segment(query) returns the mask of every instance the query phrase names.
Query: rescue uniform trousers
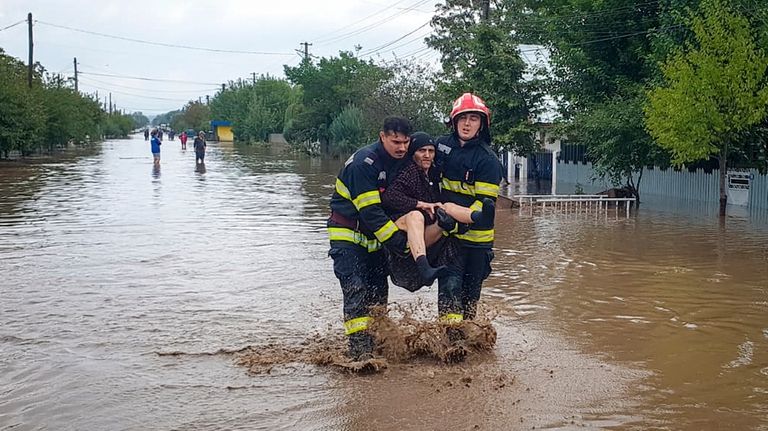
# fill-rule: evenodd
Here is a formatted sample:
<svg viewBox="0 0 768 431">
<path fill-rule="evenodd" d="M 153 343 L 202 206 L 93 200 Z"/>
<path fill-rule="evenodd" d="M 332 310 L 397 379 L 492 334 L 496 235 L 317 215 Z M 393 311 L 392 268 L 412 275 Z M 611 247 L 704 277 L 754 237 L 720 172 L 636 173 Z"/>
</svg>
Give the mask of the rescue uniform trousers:
<svg viewBox="0 0 768 431">
<path fill-rule="evenodd" d="M 474 319 L 481 292 L 482 282 L 490 275 L 491 265 L 494 255 L 492 249 L 462 246 L 458 256 L 449 266 L 450 271 L 444 276 L 438 279 L 438 311 L 441 316 L 456 314 L 461 315 L 467 320 Z"/>
<path fill-rule="evenodd" d="M 334 272 L 340 283 L 343 295 L 343 310 L 345 322 L 357 318 L 369 316 L 370 307 L 380 305 L 386 305 L 388 300 L 387 261 L 384 251 L 369 252 L 363 247 L 356 245 L 338 247 L 331 246 L 329 254 L 333 260 Z"/>
</svg>

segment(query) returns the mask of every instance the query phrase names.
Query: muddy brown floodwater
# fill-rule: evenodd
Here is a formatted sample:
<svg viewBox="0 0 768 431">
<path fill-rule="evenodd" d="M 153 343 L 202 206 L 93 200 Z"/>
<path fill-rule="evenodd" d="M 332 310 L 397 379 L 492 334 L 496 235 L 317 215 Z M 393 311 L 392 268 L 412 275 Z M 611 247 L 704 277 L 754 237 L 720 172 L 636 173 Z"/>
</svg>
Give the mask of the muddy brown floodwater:
<svg viewBox="0 0 768 431">
<path fill-rule="evenodd" d="M 292 158 L 257 149 L 211 144 L 204 169 L 195 166 L 194 152 L 182 152 L 177 141 L 165 141 L 161 168 L 154 170 L 146 141 L 135 139 L 106 142 L 90 155 L 23 166 L 0 166 L 0 430 L 378 430 L 475 429 L 768 430 L 768 227 L 763 219 L 730 217 L 720 224 L 710 209 L 693 208 L 672 213 L 650 205 L 628 219 L 559 214 L 531 215 L 501 207 L 497 213 L 496 261 L 481 299 L 497 333 L 492 349 L 473 351 L 462 364 L 446 364 L 428 355 L 401 355 L 375 375 L 358 376 L 331 364 L 342 350 L 340 291 L 331 269 L 324 224 L 338 162 Z M 390 295 L 394 325 L 406 314 L 428 327 L 435 318 L 436 286 L 412 294 L 393 286 Z"/>
</svg>

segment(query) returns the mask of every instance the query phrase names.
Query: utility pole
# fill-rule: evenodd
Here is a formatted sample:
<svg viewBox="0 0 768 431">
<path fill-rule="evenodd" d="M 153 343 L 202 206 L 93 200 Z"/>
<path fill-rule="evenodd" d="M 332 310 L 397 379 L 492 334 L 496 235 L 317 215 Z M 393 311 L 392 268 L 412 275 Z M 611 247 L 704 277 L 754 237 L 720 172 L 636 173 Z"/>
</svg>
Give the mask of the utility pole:
<svg viewBox="0 0 768 431">
<path fill-rule="evenodd" d="M 111 91 L 109 94 L 109 114 L 112 114 L 112 104 Z"/>
<path fill-rule="evenodd" d="M 252 74 L 252 80 L 254 87 L 256 84 L 256 73 L 254 72 L 250 73 Z"/>
<path fill-rule="evenodd" d="M 32 13 L 30 12 L 27 17 L 28 25 L 28 45 L 29 49 L 28 68 L 28 86 L 31 90 L 32 86 L 33 68 L 33 32 L 32 17 Z"/>
<path fill-rule="evenodd" d="M 305 42 L 299 44 L 302 45 L 303 45 L 304 49 L 304 55 L 303 53 L 304 60 L 308 60 L 309 56 L 309 52 L 308 47 L 312 45 L 312 44 L 305 41 Z"/>
<path fill-rule="evenodd" d="M 225 85 L 223 82 L 221 85 L 221 91 L 224 92 L 225 90 Z"/>
<path fill-rule="evenodd" d="M 75 56 L 74 61 L 74 79 L 75 91 L 78 92 L 78 79 L 77 60 Z"/>
<path fill-rule="evenodd" d="M 491 0 L 482 0 L 482 21 L 487 21 L 489 17 L 490 1 Z"/>
</svg>

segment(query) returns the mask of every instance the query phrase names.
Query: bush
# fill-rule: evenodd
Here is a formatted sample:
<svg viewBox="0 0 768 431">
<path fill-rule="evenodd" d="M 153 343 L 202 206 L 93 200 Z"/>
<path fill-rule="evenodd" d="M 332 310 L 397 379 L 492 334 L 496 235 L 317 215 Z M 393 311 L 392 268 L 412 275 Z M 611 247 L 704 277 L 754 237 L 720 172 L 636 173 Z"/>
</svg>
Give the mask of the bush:
<svg viewBox="0 0 768 431">
<path fill-rule="evenodd" d="M 329 132 L 331 140 L 330 145 L 331 152 L 336 155 L 352 153 L 366 142 L 366 134 L 364 128 L 364 119 L 362 110 L 353 105 L 349 105 L 340 112 L 333 120 L 329 128 Z"/>
</svg>

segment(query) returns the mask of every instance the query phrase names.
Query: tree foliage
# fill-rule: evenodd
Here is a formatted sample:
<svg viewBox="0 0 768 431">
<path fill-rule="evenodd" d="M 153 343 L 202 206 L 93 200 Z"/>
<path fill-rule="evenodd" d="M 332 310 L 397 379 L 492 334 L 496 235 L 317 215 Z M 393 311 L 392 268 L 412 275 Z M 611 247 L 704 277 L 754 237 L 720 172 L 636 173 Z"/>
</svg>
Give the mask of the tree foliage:
<svg viewBox="0 0 768 431">
<path fill-rule="evenodd" d="M 362 110 L 352 105 L 348 105 L 336 116 L 329 127 L 330 143 L 331 153 L 335 155 L 348 154 L 353 152 L 368 140 L 366 134 L 364 116 Z"/>
<path fill-rule="evenodd" d="M 359 106 L 370 106 L 369 101 L 375 97 L 376 90 L 391 76 L 392 72 L 371 62 L 359 59 L 349 52 L 341 52 L 338 57 L 322 58 L 316 63 L 310 60 L 305 60 L 296 67 L 285 66 L 285 74 L 290 82 L 301 87 L 303 109 L 296 111 L 291 123 L 291 128 L 288 133 L 300 139 L 318 140 L 327 146 L 330 141 L 329 126 L 347 105 L 353 104 Z M 366 123 L 370 135 L 377 130 L 382 118 L 374 118 L 366 117 Z"/>
<path fill-rule="evenodd" d="M 95 98 L 75 91 L 71 87 L 71 83 L 57 75 L 49 75 L 39 63 L 34 66 L 32 87 L 30 89 L 27 80 L 27 67 L 20 61 L 7 55 L 0 48 L 0 156 L 9 158 L 12 153 L 25 156 L 38 152 L 49 151 L 63 147 L 70 143 L 82 143 L 93 142 L 104 136 L 126 136 L 133 128 L 133 122 L 130 116 L 117 113 L 108 116 L 103 112 L 99 103 Z M 113 125 L 117 127 L 115 133 L 110 133 Z"/>
<path fill-rule="evenodd" d="M 295 99 L 294 90 L 286 80 L 274 78 L 268 75 L 263 75 L 253 82 L 249 83 L 244 81 L 230 82 L 228 87 L 213 98 L 210 104 L 212 119 L 232 121 L 235 138 L 242 142 L 261 141 L 266 141 L 270 133 L 282 133 L 285 125 L 286 117 L 286 111 Z"/>
<path fill-rule="evenodd" d="M 529 12 L 519 14 L 516 29 L 529 40 L 546 46 L 551 66 L 545 87 L 558 103 L 558 107 L 569 142 L 585 145 L 596 172 L 617 184 L 623 182 L 639 190 L 642 168 L 652 164 L 662 155 L 644 127 L 642 107 L 645 97 L 642 90 L 656 75 L 656 64 L 650 59 L 655 47 L 649 35 L 661 27 L 663 2 L 628 2 L 624 0 L 522 0 Z"/>
<path fill-rule="evenodd" d="M 635 95 L 627 100 L 617 96 L 593 107 L 589 111 L 576 115 L 569 129 L 572 143 L 587 144 L 587 154 L 598 176 L 609 179 L 614 185 L 625 185 L 630 186 L 639 200 L 643 168 L 657 164 L 664 164 L 668 155 L 657 145 L 641 127 L 628 127 L 629 124 L 643 124 L 643 107 L 646 102 L 645 95 L 639 90 Z"/>
<path fill-rule="evenodd" d="M 148 118 L 141 112 L 135 112 L 130 114 L 130 116 L 133 120 L 134 125 L 133 129 L 137 129 L 145 127 L 150 124 L 150 122 Z"/>
<path fill-rule="evenodd" d="M 0 151 L 4 157 L 8 159 L 10 151 L 17 151 L 23 155 L 29 153 L 33 147 L 42 142 L 46 127 L 46 115 L 42 91 L 40 91 L 40 77 L 36 75 L 36 86 L 32 89 L 27 89 L 26 76 L 26 66 L 21 62 L 5 54 L 0 49 Z"/>
<path fill-rule="evenodd" d="M 696 38 L 671 56 L 662 68 L 665 79 L 665 84 L 650 90 L 646 114 L 648 129 L 661 145 L 670 150 L 673 162 L 679 164 L 708 158 L 713 155 L 727 157 L 728 151 L 737 150 L 741 142 L 734 138 L 749 128 L 759 123 L 765 118 L 768 95 L 765 79 L 768 58 L 757 45 L 748 20 L 733 10 L 723 0 L 704 0 L 702 14 L 692 16 L 689 24 Z"/>
<path fill-rule="evenodd" d="M 389 72 L 388 79 L 382 81 L 371 97 L 363 101 L 362 111 L 364 116 L 374 120 L 366 129 L 375 132 L 381 127 L 381 120 L 389 115 L 398 115 L 409 119 L 412 124 L 414 130 L 426 132 L 435 135 L 445 133 L 445 127 L 442 121 L 445 109 L 452 100 L 441 97 L 435 87 L 436 73 L 429 66 L 414 60 L 395 60 L 379 65 Z"/>
<path fill-rule="evenodd" d="M 726 0 L 703 0 L 701 13 L 691 15 L 687 24 L 695 37 L 673 54 L 661 67 L 665 80 L 663 84 L 649 91 L 646 118 L 648 129 L 661 146 L 670 151 L 673 163 L 680 164 L 718 156 L 720 169 L 720 214 L 725 215 L 726 196 L 725 179 L 729 154 L 745 151 L 744 134 L 765 120 L 768 100 L 768 86 L 766 80 L 768 57 L 758 46 L 749 21 L 729 5 Z"/>
<path fill-rule="evenodd" d="M 200 131 L 206 131 L 210 129 L 211 113 L 209 107 L 204 103 L 196 101 L 189 101 L 180 112 L 179 110 L 170 120 L 171 129 L 177 130 L 194 129 Z"/>
</svg>

